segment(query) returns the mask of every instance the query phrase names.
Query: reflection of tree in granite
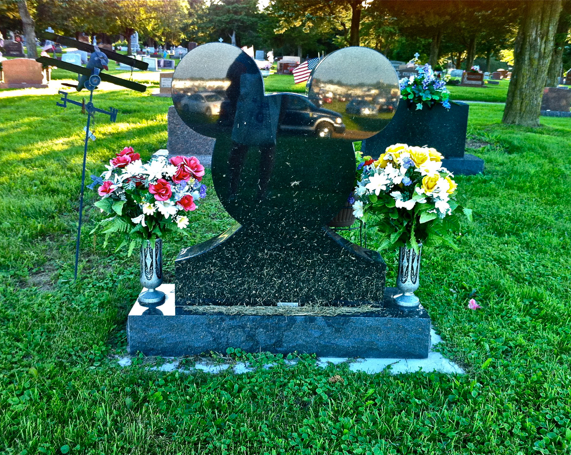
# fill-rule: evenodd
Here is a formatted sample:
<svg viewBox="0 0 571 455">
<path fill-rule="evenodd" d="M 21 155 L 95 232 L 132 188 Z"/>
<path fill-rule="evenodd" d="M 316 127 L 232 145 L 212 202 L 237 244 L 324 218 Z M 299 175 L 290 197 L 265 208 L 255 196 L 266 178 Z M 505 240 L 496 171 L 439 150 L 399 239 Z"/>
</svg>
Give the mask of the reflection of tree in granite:
<svg viewBox="0 0 571 455">
<path fill-rule="evenodd" d="M 240 223 L 219 236 L 201 244 L 183 250 L 176 261 L 177 304 L 250 305 L 273 305 L 280 301 L 297 302 L 301 305 L 330 305 L 381 304 L 384 295 L 385 265 L 379 254 L 353 245 L 324 226 L 344 205 L 353 187 L 355 164 L 351 141 L 353 132 L 364 139 L 378 131 L 373 124 L 361 125 L 355 122 L 355 130 L 346 135 L 337 134 L 330 138 L 321 138 L 309 133 L 314 124 L 300 124 L 300 129 L 282 133 L 280 126 L 289 103 L 300 99 L 308 106 L 308 99 L 294 94 L 264 95 L 263 80 L 253 59 L 232 46 L 214 43 L 197 47 L 184 58 L 173 76 L 173 102 L 182 119 L 198 133 L 216 138 L 212 167 L 214 185 L 221 202 L 230 215 Z M 217 126 L 183 112 L 184 97 L 194 95 L 193 80 L 206 87 L 202 74 L 206 71 L 215 81 L 226 79 L 228 83 Z M 389 62 L 376 52 L 368 50 L 377 68 L 381 59 L 394 72 Z M 309 107 L 306 113 L 325 116 L 327 112 L 318 112 Z M 367 71 L 367 60 L 361 60 L 360 71 Z M 351 90 L 351 80 L 339 82 L 345 84 L 347 93 Z M 206 70 L 204 61 L 216 62 Z M 394 86 L 398 88 L 398 79 L 394 73 Z M 341 119 L 341 113 L 330 112 Z M 366 275 L 366 280 L 356 279 Z M 350 48 L 343 51 L 356 52 Z"/>
</svg>

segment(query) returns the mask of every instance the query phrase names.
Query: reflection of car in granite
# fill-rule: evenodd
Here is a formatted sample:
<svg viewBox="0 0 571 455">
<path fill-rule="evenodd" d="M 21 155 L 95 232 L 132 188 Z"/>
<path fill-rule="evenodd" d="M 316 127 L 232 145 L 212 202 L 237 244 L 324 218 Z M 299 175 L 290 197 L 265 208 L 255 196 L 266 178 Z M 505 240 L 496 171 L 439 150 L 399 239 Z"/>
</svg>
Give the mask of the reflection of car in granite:
<svg viewBox="0 0 571 455">
<path fill-rule="evenodd" d="M 181 103 L 183 108 L 193 113 L 200 113 L 209 117 L 215 115 L 219 115 L 223 98 L 213 92 L 202 92 L 191 95 L 187 98 L 183 99 Z"/>
<path fill-rule="evenodd" d="M 386 112 L 393 112 L 398 104 L 398 100 L 391 97 L 376 96 L 373 100 L 373 105 L 377 108 L 377 112 L 383 111 Z"/>
<path fill-rule="evenodd" d="M 361 99 L 353 99 L 346 105 L 346 113 L 350 114 L 363 115 L 376 115 L 378 112 L 378 107 L 372 104 L 365 100 Z"/>
<path fill-rule="evenodd" d="M 345 127 L 341 115 L 331 110 L 321 108 L 317 106 L 308 99 L 300 96 L 290 95 L 283 94 L 282 97 L 282 109 L 283 117 L 280 123 L 280 129 L 284 131 L 297 132 L 308 134 L 315 134 L 320 137 L 331 137 L 333 132 L 341 134 L 345 132 Z"/>
</svg>

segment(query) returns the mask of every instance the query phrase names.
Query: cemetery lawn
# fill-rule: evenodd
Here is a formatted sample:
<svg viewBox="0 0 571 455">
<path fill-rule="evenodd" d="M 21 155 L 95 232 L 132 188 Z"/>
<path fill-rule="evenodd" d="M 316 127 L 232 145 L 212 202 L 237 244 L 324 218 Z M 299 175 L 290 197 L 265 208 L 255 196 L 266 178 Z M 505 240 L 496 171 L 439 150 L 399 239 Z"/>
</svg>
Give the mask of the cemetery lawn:
<svg viewBox="0 0 571 455">
<path fill-rule="evenodd" d="M 567 119 L 543 118 L 541 129 L 500 126 L 503 105 L 470 105 L 470 150 L 487 161 L 484 175 L 458 178 L 461 202 L 475 211 L 475 221 L 458 236 L 459 250 L 426 247 L 424 251 L 420 297 L 445 343 L 435 348 L 462 366 L 467 374 L 452 376 L 436 373 L 419 373 L 404 375 L 353 373 L 346 364 L 320 369 L 312 356 L 302 356 L 294 367 L 277 355 L 235 353 L 211 356 L 213 363 L 226 359 L 274 366 L 238 376 L 229 371 L 218 374 L 151 371 L 147 367 L 163 361 L 139 356 L 130 367 L 118 367 L 118 358 L 126 355 L 126 316 L 139 291 L 137 257 L 102 248 L 103 238 L 88 235 L 100 213 L 92 208 L 95 194 L 88 192 L 82 243 L 80 280 L 73 282 L 73 261 L 85 118 L 74 107 L 58 108 L 55 96 L 27 96 L 3 98 L 0 92 L 0 398 L 0 454 L 156 454 L 287 454 L 291 453 L 364 454 L 562 454 L 571 451 L 571 323 L 570 288 L 571 178 L 571 124 Z M 171 100 L 127 91 L 97 93 L 96 106 L 119 108 L 117 124 L 96 117 L 94 132 L 98 140 L 89 144 L 87 175 L 100 173 L 111 156 L 129 144 L 146 159 L 167 143 L 166 113 Z M 166 282 L 172 280 L 175 256 L 183 245 L 196 244 L 222 232 L 232 223 L 217 201 L 209 172 L 205 179 L 211 192 L 193 215 L 190 237 L 166 241 Z M 390 271 L 387 283 L 394 283 L 396 255 L 384 253 Z M 466 306 L 473 295 L 483 309 L 472 312 Z M 188 357 L 183 363 L 189 369 L 197 359 Z M 81 100 L 83 92 L 69 97 Z M 329 381 L 338 374 L 343 381 Z"/>
<path fill-rule="evenodd" d="M 501 80 L 498 85 L 487 85 L 483 88 L 454 86 L 450 85 L 447 86 L 451 94 L 449 99 L 456 101 L 474 101 L 497 102 L 506 103 L 507 95 L 509 85 L 509 81 L 505 80 Z"/>
</svg>

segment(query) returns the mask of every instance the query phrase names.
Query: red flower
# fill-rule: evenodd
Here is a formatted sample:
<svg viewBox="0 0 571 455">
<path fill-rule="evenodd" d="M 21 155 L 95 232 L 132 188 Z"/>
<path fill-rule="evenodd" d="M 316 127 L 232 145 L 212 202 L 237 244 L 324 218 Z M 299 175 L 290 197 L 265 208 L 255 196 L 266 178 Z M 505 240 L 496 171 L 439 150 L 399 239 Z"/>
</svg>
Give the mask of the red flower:
<svg viewBox="0 0 571 455">
<path fill-rule="evenodd" d="M 98 194 L 102 197 L 111 194 L 114 190 L 115 189 L 110 187 L 113 185 L 111 181 L 104 181 L 102 185 L 100 186 L 98 190 Z"/>
<path fill-rule="evenodd" d="M 140 159 L 140 154 L 134 152 L 134 149 L 131 147 L 126 147 L 120 152 L 116 154 L 117 157 L 112 160 L 111 163 L 114 167 L 118 168 L 122 168 L 129 164 L 130 162 L 135 161 Z"/>
<path fill-rule="evenodd" d="M 196 209 L 197 208 L 195 204 L 191 195 L 186 195 L 177 202 L 181 207 L 182 206 L 185 211 L 192 211 Z"/>
<path fill-rule="evenodd" d="M 373 163 L 374 161 L 375 160 L 371 159 L 364 162 L 365 166 L 367 166 Z"/>
<path fill-rule="evenodd" d="M 192 175 L 196 180 L 201 181 L 205 173 L 204 167 L 200 164 L 199 160 L 195 157 L 176 156 L 170 160 L 171 163 L 179 168 L 173 179 L 174 182 L 179 183 L 184 180 L 188 181 Z"/>
<path fill-rule="evenodd" d="M 160 201 L 164 201 L 169 200 L 172 195 L 172 191 L 170 185 L 166 180 L 162 179 L 158 179 L 156 185 L 150 184 L 149 187 L 149 192 L 154 195 L 155 200 Z"/>
</svg>

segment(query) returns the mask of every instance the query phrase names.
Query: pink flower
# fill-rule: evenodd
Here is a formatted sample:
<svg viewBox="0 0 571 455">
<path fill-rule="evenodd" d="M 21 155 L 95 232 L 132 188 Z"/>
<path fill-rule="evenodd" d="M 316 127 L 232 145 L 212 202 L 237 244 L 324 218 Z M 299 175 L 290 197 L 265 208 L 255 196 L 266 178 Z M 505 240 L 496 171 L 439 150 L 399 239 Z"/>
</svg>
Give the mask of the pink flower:
<svg viewBox="0 0 571 455">
<path fill-rule="evenodd" d="M 191 176 L 195 178 L 200 182 L 205 173 L 204 167 L 200 164 L 199 160 L 195 157 L 176 156 L 170 160 L 171 164 L 175 165 L 179 169 L 173 178 L 176 183 L 180 183 L 180 181 L 185 180 L 189 180 Z M 185 179 L 189 173 L 191 175 L 186 178 Z"/>
<path fill-rule="evenodd" d="M 123 168 L 129 164 L 130 162 L 135 161 L 140 159 L 140 154 L 134 152 L 134 149 L 131 147 L 126 147 L 120 152 L 116 154 L 116 158 L 110 161 L 112 165 L 117 168 Z"/>
<path fill-rule="evenodd" d="M 185 211 L 192 211 L 196 209 L 197 208 L 195 204 L 191 195 L 186 195 L 177 202 L 181 207 L 182 206 Z"/>
<path fill-rule="evenodd" d="M 155 200 L 160 201 L 164 201 L 169 200 L 172 195 L 172 191 L 170 185 L 166 180 L 162 179 L 158 179 L 156 185 L 150 184 L 149 187 L 149 192 L 154 195 Z"/>
<path fill-rule="evenodd" d="M 474 300 L 476 299 L 470 299 L 468 306 L 469 309 L 474 310 L 481 309 L 482 307 Z"/>
<path fill-rule="evenodd" d="M 102 185 L 100 186 L 98 190 L 98 194 L 102 197 L 107 196 L 113 192 L 115 188 L 112 188 L 112 184 L 113 185 L 111 181 L 104 181 Z"/>
</svg>

